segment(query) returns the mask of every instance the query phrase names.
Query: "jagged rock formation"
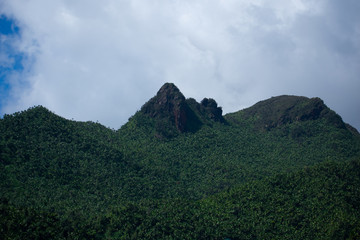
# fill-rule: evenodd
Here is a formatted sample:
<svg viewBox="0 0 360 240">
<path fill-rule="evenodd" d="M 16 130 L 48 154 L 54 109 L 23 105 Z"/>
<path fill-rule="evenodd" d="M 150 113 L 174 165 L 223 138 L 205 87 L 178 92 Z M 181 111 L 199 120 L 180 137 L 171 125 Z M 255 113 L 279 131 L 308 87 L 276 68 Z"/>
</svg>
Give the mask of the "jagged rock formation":
<svg viewBox="0 0 360 240">
<path fill-rule="evenodd" d="M 188 115 L 189 109 L 184 96 L 174 84 L 168 83 L 161 87 L 156 96 L 151 99 L 142 107 L 141 111 L 152 118 L 159 119 L 167 119 L 172 122 L 178 131 L 183 132 L 187 130 L 188 121 L 196 121 L 196 119 L 190 119 Z"/>
<path fill-rule="evenodd" d="M 222 116 L 222 108 L 217 106 L 217 104 L 215 100 L 211 98 L 210 99 L 206 98 L 204 98 L 201 102 L 201 106 L 204 110 L 204 114 L 205 113 L 207 117 L 215 121 L 223 122 L 224 120 L 224 118 Z"/>
<path fill-rule="evenodd" d="M 193 99 L 186 99 L 177 87 L 171 83 L 165 83 L 158 92 L 157 95 L 152 98 L 142 107 L 140 112 L 156 120 L 158 126 L 158 130 L 175 127 L 179 133 L 188 132 L 196 132 L 203 124 L 207 124 L 214 121 L 221 122 L 225 122 L 225 121 L 222 115 L 222 111 L 221 107 L 218 107 L 215 100 L 206 98 L 200 104 Z"/>
</svg>

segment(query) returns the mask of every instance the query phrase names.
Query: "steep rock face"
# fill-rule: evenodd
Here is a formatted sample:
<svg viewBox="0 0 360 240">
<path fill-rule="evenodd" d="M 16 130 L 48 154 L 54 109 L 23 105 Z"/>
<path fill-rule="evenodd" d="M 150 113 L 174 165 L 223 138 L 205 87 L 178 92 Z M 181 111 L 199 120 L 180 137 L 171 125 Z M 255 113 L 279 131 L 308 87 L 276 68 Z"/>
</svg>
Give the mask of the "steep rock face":
<svg viewBox="0 0 360 240">
<path fill-rule="evenodd" d="M 153 118 L 169 118 L 170 121 L 174 123 L 176 128 L 181 132 L 185 131 L 186 121 L 187 123 L 186 108 L 185 98 L 183 95 L 175 85 L 170 83 L 167 83 L 161 87 L 156 96 L 151 99 L 142 107 L 141 111 L 147 115 Z"/>
<path fill-rule="evenodd" d="M 222 108 L 218 106 L 215 100 L 210 98 L 204 98 L 201 102 L 201 106 L 203 110 L 203 111 L 209 119 L 211 119 L 215 121 L 223 122 L 225 121 L 222 115 Z"/>
<path fill-rule="evenodd" d="M 186 99 L 177 87 L 171 83 L 165 83 L 160 89 L 154 97 L 152 98 L 141 108 L 141 112 L 153 119 L 155 119 L 157 131 L 162 131 L 167 128 L 165 135 L 169 135 L 166 132 L 173 131 L 170 129 L 175 128 L 177 132 L 195 132 L 204 124 L 214 121 L 221 122 L 225 122 L 225 121 L 222 115 L 222 111 L 221 107 L 218 107 L 215 100 L 206 98 L 199 104 L 194 98 Z"/>
<path fill-rule="evenodd" d="M 147 115 L 156 120 L 157 120 L 158 124 L 162 124 L 166 127 L 165 125 L 171 123 L 169 124 L 173 126 L 180 132 L 195 131 L 201 124 L 201 122 L 193 111 L 189 106 L 184 96 L 180 91 L 174 84 L 170 83 L 166 83 L 161 87 L 156 96 L 151 99 L 142 107 L 141 112 Z M 163 126 L 158 126 L 159 129 Z"/>
<path fill-rule="evenodd" d="M 183 106 L 184 102 L 185 102 L 185 98 L 183 95 L 175 85 L 170 83 L 167 83 L 161 87 L 156 96 L 151 99 L 142 107 L 141 111 L 147 114 L 152 117 L 155 117 L 173 112 L 177 114 Z"/>
</svg>

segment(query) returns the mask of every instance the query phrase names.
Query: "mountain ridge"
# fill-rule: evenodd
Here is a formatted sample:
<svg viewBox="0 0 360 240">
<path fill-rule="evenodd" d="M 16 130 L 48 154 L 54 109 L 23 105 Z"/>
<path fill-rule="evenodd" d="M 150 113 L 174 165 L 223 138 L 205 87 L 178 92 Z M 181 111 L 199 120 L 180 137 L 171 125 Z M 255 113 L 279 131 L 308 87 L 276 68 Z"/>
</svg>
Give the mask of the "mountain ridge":
<svg viewBox="0 0 360 240">
<path fill-rule="evenodd" d="M 359 134 L 359 130 L 347 123 L 343 122 L 342 118 L 337 113 L 326 106 L 323 100 L 317 97 L 309 98 L 304 96 L 288 95 L 281 95 L 262 100 L 249 107 L 223 115 L 222 108 L 218 106 L 217 102 L 211 98 L 204 98 L 199 104 L 194 98 L 186 98 L 177 87 L 174 83 L 165 83 L 159 90 L 156 95 L 147 101 L 135 115 L 139 113 L 143 114 L 155 120 L 160 124 L 170 124 L 172 128 L 176 129 L 176 134 L 187 132 L 195 132 L 204 124 L 210 125 L 214 122 L 218 122 L 226 124 L 227 120 L 234 120 L 238 117 L 255 120 L 257 129 L 269 130 L 282 125 L 299 121 L 314 120 L 320 118 L 327 118 L 329 122 L 341 128 L 346 128 L 355 134 Z M 11 114 L 6 114 L 2 117 L 11 116 L 16 116 L 22 113 L 38 109 L 57 116 L 63 118 L 42 105 L 38 105 L 22 111 Z"/>
<path fill-rule="evenodd" d="M 342 122 L 340 117 L 317 98 L 281 96 L 260 102 L 249 108 L 223 116 L 215 100 L 206 98 L 199 103 L 190 98 L 186 99 L 175 85 L 167 84 L 118 130 L 109 129 L 98 123 L 67 120 L 40 106 L 7 116 L 0 120 L 0 238 L 9 239 L 238 239 L 313 239 L 313 234 L 323 229 L 316 237 L 320 239 L 346 239 L 350 236 L 358 237 L 360 193 L 357 187 L 359 181 L 360 135 Z"/>
</svg>

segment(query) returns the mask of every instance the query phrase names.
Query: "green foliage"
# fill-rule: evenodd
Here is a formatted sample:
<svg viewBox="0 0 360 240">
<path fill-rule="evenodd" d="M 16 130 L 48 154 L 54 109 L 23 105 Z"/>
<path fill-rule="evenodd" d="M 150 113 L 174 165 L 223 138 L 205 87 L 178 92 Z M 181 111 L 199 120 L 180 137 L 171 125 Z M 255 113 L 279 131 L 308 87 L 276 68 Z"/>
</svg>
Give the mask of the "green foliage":
<svg viewBox="0 0 360 240">
<path fill-rule="evenodd" d="M 290 123 L 321 119 L 326 120 L 330 124 L 339 128 L 345 128 L 345 125 L 342 120 L 341 117 L 327 107 L 321 99 L 317 98 L 311 98 L 283 95 L 284 96 L 273 97 L 267 100 L 261 101 L 251 107 L 237 113 L 229 114 L 230 119 L 231 117 L 236 119 L 239 114 L 244 118 L 251 120 L 256 128 L 261 129 L 269 129 Z"/>
<path fill-rule="evenodd" d="M 153 111 L 153 105 L 147 105 L 147 111 L 139 111 L 120 129 L 116 131 L 106 128 L 98 123 L 69 121 L 56 115 L 42 107 L 35 107 L 23 112 L 5 116 L 0 121 L 0 153 L 1 239 L 237 239 L 298 239 L 356 239 L 359 235 L 360 223 L 359 208 L 360 204 L 359 177 L 360 136 L 343 124 L 340 117 L 330 110 L 318 99 L 286 97 L 265 102 L 248 109 L 219 118 L 221 110 L 213 99 L 206 99 L 200 104 L 191 99 L 185 100 L 177 91 L 175 94 L 181 101 L 179 109 L 192 119 L 186 127 L 189 131 L 180 132 L 166 108 L 158 107 L 160 112 Z M 152 100 L 156 103 L 163 100 L 161 96 Z M 169 95 L 164 95 L 170 107 Z"/>
<path fill-rule="evenodd" d="M 227 239 L 279 239 L 355 239 L 359 236 L 360 202 L 360 192 L 358 187 L 360 183 L 360 159 L 351 162 L 341 163 L 329 162 L 310 168 L 305 168 L 297 172 L 285 174 L 278 174 L 260 181 L 253 181 L 246 184 L 237 186 L 228 191 L 195 201 L 183 199 L 155 200 L 145 200 L 134 202 L 123 201 L 110 208 L 104 213 L 94 215 L 89 220 L 73 214 L 61 221 L 57 215 L 25 209 L 18 209 L 5 202 L 1 206 L 1 236 L 5 239 L 17 239 L 30 238 L 35 239 L 47 237 L 54 239 L 71 238 L 75 237 L 79 239 Z"/>
</svg>

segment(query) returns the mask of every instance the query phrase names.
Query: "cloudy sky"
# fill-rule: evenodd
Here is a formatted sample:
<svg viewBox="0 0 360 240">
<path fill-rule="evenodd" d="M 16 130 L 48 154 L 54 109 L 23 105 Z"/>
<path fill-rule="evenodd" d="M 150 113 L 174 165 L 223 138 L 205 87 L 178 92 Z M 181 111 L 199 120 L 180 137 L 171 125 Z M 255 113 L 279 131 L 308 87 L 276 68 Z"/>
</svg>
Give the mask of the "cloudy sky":
<svg viewBox="0 0 360 240">
<path fill-rule="evenodd" d="M 345 121 L 360 129 L 360 0 L 154 0 L 150 1 L 142 0 L 1 0 L 0 8 L 0 114 L 9 114 L 36 105 L 43 105 L 62 117 L 83 121 L 98 121 L 106 126 L 117 129 L 129 119 L 166 82 L 174 82 L 186 97 L 193 97 L 199 101 L 205 97 L 214 98 L 226 113 L 240 110 L 272 96 L 287 94 L 322 98 L 328 106 L 341 115 Z"/>
</svg>

